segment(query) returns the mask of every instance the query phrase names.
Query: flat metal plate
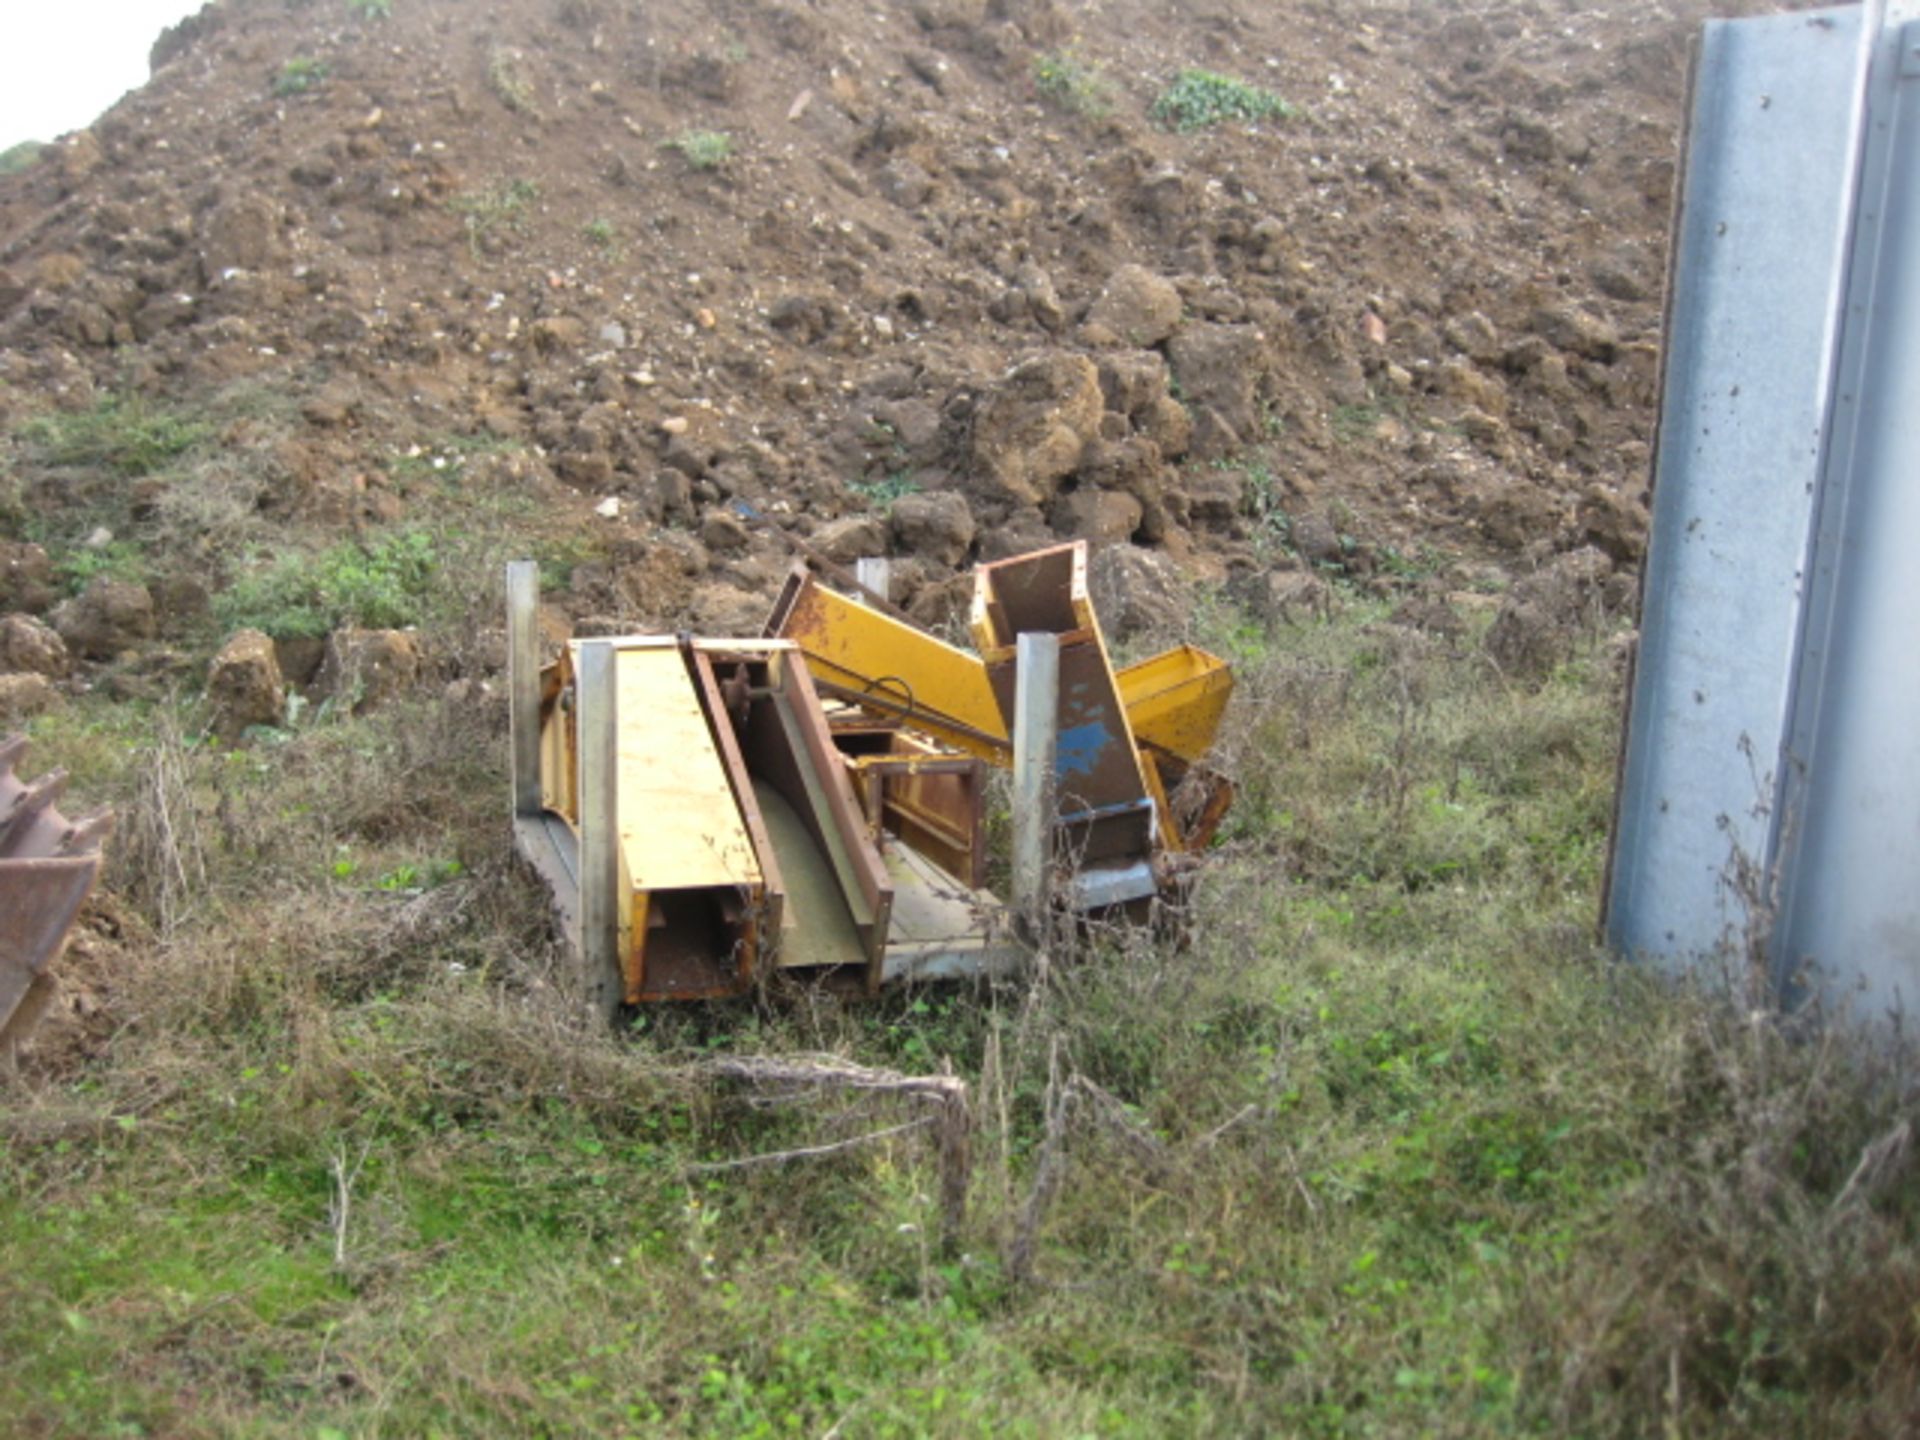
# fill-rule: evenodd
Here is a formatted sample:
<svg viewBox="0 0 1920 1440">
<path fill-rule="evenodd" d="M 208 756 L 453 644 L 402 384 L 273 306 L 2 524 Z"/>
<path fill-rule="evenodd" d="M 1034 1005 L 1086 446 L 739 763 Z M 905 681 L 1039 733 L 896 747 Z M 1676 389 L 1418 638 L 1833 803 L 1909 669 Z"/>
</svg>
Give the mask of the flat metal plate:
<svg viewBox="0 0 1920 1440">
<path fill-rule="evenodd" d="M 1025 962 L 1025 953 L 1013 939 L 1005 907 L 989 893 L 972 889 L 912 849 L 894 843 L 882 851 L 895 890 L 882 978 L 887 983 L 968 978 L 1013 973 Z"/>
<path fill-rule="evenodd" d="M 617 656 L 618 708 L 620 743 L 617 803 L 620 839 L 628 881 L 634 890 L 687 889 L 731 884 L 756 886 L 762 880 L 748 835 L 685 662 L 677 648 L 636 648 L 621 649 Z"/>
<path fill-rule="evenodd" d="M 1834 1007 L 1889 1014 L 1920 1000 L 1920 651 L 1914 637 L 1920 580 L 1911 552 L 1920 531 L 1920 69 L 1920 0 L 1710 24 L 1699 75 L 1678 256 L 1639 667 L 1631 708 L 1607 920 L 1616 947 L 1680 966 L 1750 935 L 1764 941 L 1776 983 L 1791 996 L 1803 983 Z"/>
<path fill-rule="evenodd" d="M 772 783 L 756 777 L 752 785 L 787 887 L 776 963 L 782 968 L 861 967 L 868 961 L 832 864 L 818 846 L 803 818 Z"/>
<path fill-rule="evenodd" d="M 1642 621 L 1615 837 L 1607 929 L 1616 949 L 1681 965 L 1716 951 L 1748 918 L 1730 879 L 1742 858 L 1765 865 L 1800 622 L 1802 578 L 1813 527 L 1857 155 L 1859 8 L 1847 7 L 1707 24 L 1700 54 L 1677 248 Z"/>
<path fill-rule="evenodd" d="M 1858 234 L 1846 304 L 1846 331 L 1836 379 L 1833 431 L 1808 601 L 1808 619 L 1780 811 L 1782 904 L 1772 955 L 1783 981 L 1816 980 L 1834 1003 L 1857 997 L 1869 1013 L 1913 1008 L 1920 999 L 1920 629 L 1920 571 L 1913 554 L 1920 537 L 1920 75 L 1905 58 L 1920 44 L 1920 24 L 1910 23 L 1883 41 L 1868 99 L 1867 147 L 1862 166 Z M 1892 18 L 1920 13 L 1920 0 L 1890 7 Z"/>
</svg>

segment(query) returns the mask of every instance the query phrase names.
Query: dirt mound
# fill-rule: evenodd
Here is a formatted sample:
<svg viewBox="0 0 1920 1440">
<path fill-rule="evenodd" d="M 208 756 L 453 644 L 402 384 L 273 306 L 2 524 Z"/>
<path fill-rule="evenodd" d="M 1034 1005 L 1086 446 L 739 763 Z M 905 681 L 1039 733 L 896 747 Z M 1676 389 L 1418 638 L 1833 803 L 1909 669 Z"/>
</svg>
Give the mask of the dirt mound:
<svg viewBox="0 0 1920 1440">
<path fill-rule="evenodd" d="M 874 532 L 930 584 L 976 556 L 1065 535 L 1154 547 L 1206 580 L 1291 562 L 1293 532 L 1336 534 L 1330 563 L 1364 574 L 1465 560 L 1529 566 L 1594 540 L 1592 520 L 1629 513 L 1643 482 L 1656 376 L 1664 243 L 1689 36 L 1710 7 L 1697 0 L 1639 0 L 1598 10 L 1563 2 L 1397 4 L 951 0 L 872 8 L 838 0 L 693 0 L 669 8 L 580 0 L 507 0 L 476 10 L 226 1 L 161 37 L 151 83 L 0 187 L 0 415 L 120 390 L 179 397 L 247 378 L 301 396 L 300 427 L 277 451 L 287 484 L 258 501 L 320 524 L 380 525 L 401 511 L 384 477 L 424 434 L 493 437 L 525 448 L 524 482 L 554 504 L 621 514 L 630 535 L 690 531 L 714 580 L 750 592 L 771 585 L 784 553 L 770 529 L 802 536 L 907 495 L 960 498 L 973 519 L 917 505 Z M 1185 130 L 1172 81 L 1186 67 L 1245 80 L 1294 111 Z M 1606 552 L 1630 565 L 1636 537 L 1609 519 Z"/>
</svg>

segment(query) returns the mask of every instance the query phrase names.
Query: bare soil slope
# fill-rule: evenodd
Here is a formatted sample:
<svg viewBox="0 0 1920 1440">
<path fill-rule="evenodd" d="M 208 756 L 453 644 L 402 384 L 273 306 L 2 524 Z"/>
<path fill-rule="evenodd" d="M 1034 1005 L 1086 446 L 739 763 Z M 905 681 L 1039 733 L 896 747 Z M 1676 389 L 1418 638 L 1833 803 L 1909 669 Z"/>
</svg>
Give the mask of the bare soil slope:
<svg viewBox="0 0 1920 1440">
<path fill-rule="evenodd" d="M 0 421 L 121 391 L 180 399 L 249 381 L 300 400 L 298 423 L 225 435 L 256 458 L 245 499 L 283 524 L 380 525 L 407 515 L 410 460 L 446 436 L 510 441 L 512 482 L 601 536 L 617 563 L 670 541 L 675 565 L 591 567 L 571 605 L 639 622 L 741 626 L 786 564 L 791 533 L 842 559 L 890 550 L 921 613 L 939 616 L 959 566 L 1059 535 L 1158 549 L 1198 578 L 1244 583 L 1307 565 L 1468 583 L 1592 543 L 1626 567 L 1640 551 L 1667 222 L 1689 38 L 1711 6 L 1698 0 L 1387 4 L 1001 0 L 694 0 L 670 6 L 597 0 L 397 1 L 385 20 L 339 4 L 226 0 L 160 38 L 152 83 L 0 187 Z M 1199 66 L 1277 93 L 1298 113 L 1182 131 L 1152 112 L 1182 68 Z M 26 511 L 64 502 L 22 464 Z M 216 551 L 191 562 L 221 581 L 244 557 Z"/>
</svg>

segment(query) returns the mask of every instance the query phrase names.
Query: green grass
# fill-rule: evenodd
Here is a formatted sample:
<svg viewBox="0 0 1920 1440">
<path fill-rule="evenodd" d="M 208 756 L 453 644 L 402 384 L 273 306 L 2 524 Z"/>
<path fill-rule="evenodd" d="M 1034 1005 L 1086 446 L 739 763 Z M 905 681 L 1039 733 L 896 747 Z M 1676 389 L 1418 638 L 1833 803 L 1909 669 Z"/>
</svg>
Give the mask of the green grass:
<svg viewBox="0 0 1920 1440">
<path fill-rule="evenodd" d="M 322 637 L 343 625 L 388 629 L 416 624 L 424 618 L 440 560 L 433 537 L 423 530 L 409 529 L 384 534 L 365 542 L 345 542 L 313 554 L 295 552 L 243 572 L 217 598 L 214 613 L 225 629 L 256 628 L 275 638 Z"/>
<path fill-rule="evenodd" d="M 617 229 L 612 222 L 602 217 L 598 217 L 585 224 L 582 228 L 582 233 L 585 238 L 604 253 L 610 255 L 614 254 L 619 248 Z"/>
<path fill-rule="evenodd" d="M 12 175 L 26 171 L 38 162 L 42 152 L 48 148 L 44 142 L 28 140 L 17 143 L 0 152 L 0 176 Z"/>
<path fill-rule="evenodd" d="M 15 429 L 15 494 L 0 509 L 14 514 L 20 534 L 46 546 L 64 587 L 75 593 L 97 575 L 142 582 L 151 578 L 150 539 L 193 507 L 192 528 L 207 536 L 215 529 L 198 507 L 175 506 L 172 492 L 192 489 L 187 478 L 223 463 L 213 440 L 219 427 L 208 411 L 165 404 L 130 395 L 107 395 L 84 410 L 46 412 L 23 419 Z M 144 508 L 133 504 L 134 481 L 151 493 Z"/>
<path fill-rule="evenodd" d="M 732 156 L 734 151 L 733 139 L 727 133 L 710 130 L 695 129 L 686 131 L 666 143 L 665 147 L 677 151 L 690 168 L 697 171 L 719 170 Z"/>
<path fill-rule="evenodd" d="M 114 540 L 98 548 L 81 545 L 63 549 L 55 562 L 55 572 L 67 594 L 78 594 L 93 580 L 102 576 L 114 580 L 143 582 L 148 578 L 149 562 L 143 547 L 134 541 Z"/>
<path fill-rule="evenodd" d="M 1901 1171 L 1841 1203 L 1861 1152 L 1903 1115 L 1890 1057 L 1834 1039 L 1810 1044 L 1713 986 L 1679 987 L 1605 959 L 1591 941 L 1613 777 L 1619 693 L 1602 636 L 1536 690 L 1384 622 L 1385 604 L 1346 599 L 1329 620 L 1270 633 L 1218 601 L 1200 608 L 1192 637 L 1234 658 L 1241 689 L 1221 747 L 1243 793 L 1195 892 L 1185 950 L 1115 933 L 1063 952 L 1044 982 L 654 1010 L 616 1037 L 579 1021 L 540 895 L 505 855 L 505 732 L 493 710 L 424 703 L 299 728 L 271 749 L 227 753 L 182 741 L 176 713 L 84 698 L 33 723 L 34 765 L 72 768 L 76 794 L 122 807 L 110 878 L 121 942 L 99 949 L 104 1015 L 34 1054 L 0 1106 L 0 1431 L 28 1434 L 906 1436 L 1900 1434 L 1920 1375 L 1914 1191 Z M 713 1055 L 824 1053 L 921 1074 L 951 1062 L 974 1103 L 970 1207 L 953 1250 L 940 1247 L 936 1156 L 920 1132 L 815 1160 L 717 1172 L 702 1165 L 839 1139 L 906 1118 L 884 1100 L 766 1106 L 706 1068 Z M 436 530 L 425 606 L 494 604 Z"/>
<path fill-rule="evenodd" d="M 1229 120 L 1253 122 L 1269 119 L 1288 119 L 1299 113 L 1295 107 L 1272 92 L 1227 76 L 1194 67 L 1181 70 L 1155 101 L 1149 112 L 1151 118 L 1167 127 L 1185 133 L 1213 127 Z"/>
<path fill-rule="evenodd" d="M 1112 86 L 1097 63 L 1091 61 L 1072 50 L 1061 50 L 1036 57 L 1033 66 L 1034 85 L 1039 94 L 1050 103 L 1063 110 L 1096 119 L 1110 113 L 1113 103 Z"/>
<path fill-rule="evenodd" d="M 868 509 L 883 514 L 889 511 L 897 500 L 919 491 L 918 483 L 903 471 L 896 471 L 878 479 L 847 482 L 847 490 Z"/>
<path fill-rule="evenodd" d="M 451 207 L 463 217 L 470 251 L 474 258 L 481 258 L 484 249 L 524 230 L 529 209 L 539 197 L 540 191 L 536 183 L 522 179 L 514 179 L 485 188 L 467 192 L 453 198 Z"/>
<path fill-rule="evenodd" d="M 273 92 L 278 97 L 288 97 L 304 93 L 320 84 L 328 75 L 328 67 L 324 62 L 308 57 L 294 57 L 283 64 L 274 81 Z"/>
<path fill-rule="evenodd" d="M 50 413 L 27 420 L 20 432 L 30 459 L 51 467 L 103 469 L 124 479 L 136 479 L 156 473 L 208 441 L 212 435 L 211 425 L 187 412 L 155 404 L 135 396 L 109 395 L 85 410 Z"/>
</svg>

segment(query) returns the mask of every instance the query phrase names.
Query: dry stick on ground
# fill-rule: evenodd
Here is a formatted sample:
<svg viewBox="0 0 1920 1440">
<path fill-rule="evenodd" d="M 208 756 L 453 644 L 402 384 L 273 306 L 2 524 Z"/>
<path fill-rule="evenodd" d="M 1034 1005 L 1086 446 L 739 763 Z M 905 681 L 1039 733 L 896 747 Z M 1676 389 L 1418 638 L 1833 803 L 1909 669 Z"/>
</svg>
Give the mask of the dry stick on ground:
<svg viewBox="0 0 1920 1440">
<path fill-rule="evenodd" d="M 1064 1145 L 1068 1114 L 1074 1098 L 1072 1090 L 1060 1081 L 1061 1040 L 1056 1035 L 1050 1050 L 1048 1083 L 1043 1104 L 1046 1123 L 1032 1185 L 1018 1221 L 1008 1254 L 1007 1271 L 1017 1284 L 1030 1284 L 1033 1279 L 1033 1263 L 1039 1227 L 1054 1193 L 1064 1179 L 1067 1161 Z"/>
<path fill-rule="evenodd" d="M 747 1056 L 723 1058 L 698 1068 L 704 1075 L 733 1080 L 765 1092 L 758 1104 L 793 1104 L 820 1093 L 853 1092 L 895 1097 L 926 1107 L 930 1112 L 905 1123 L 837 1142 L 691 1167 L 699 1171 L 734 1169 L 831 1155 L 921 1128 L 932 1128 L 940 1181 L 941 1235 L 943 1247 L 956 1245 L 964 1219 L 971 1168 L 971 1110 L 965 1081 L 950 1071 L 934 1076 L 912 1076 L 860 1066 L 833 1056 L 779 1058 Z"/>
<path fill-rule="evenodd" d="M 205 845 L 190 786 L 187 747 L 173 716 L 163 714 L 139 775 L 139 788 L 117 849 L 119 866 L 130 890 L 148 900 L 162 938 L 169 938 L 176 931 L 191 901 L 206 887 Z"/>
<path fill-rule="evenodd" d="M 766 1152 L 727 1161 L 694 1163 L 687 1168 L 693 1173 L 711 1173 L 764 1166 L 802 1159 L 821 1158 L 925 1128 L 934 1122 L 937 1117 L 929 1115 L 876 1131 L 866 1132 L 840 1141 L 773 1152 Z"/>
<path fill-rule="evenodd" d="M 1001 1040 L 1001 1027 L 997 1022 L 988 1033 L 981 1068 L 982 1109 L 991 1116 L 997 1128 L 996 1209 L 1003 1221 L 1014 1213 L 1013 1190 L 1012 1127 L 1009 1088 L 1006 1081 Z M 1011 1239 L 1002 1233 L 1001 1248 L 1004 1254 Z"/>
<path fill-rule="evenodd" d="M 347 1230 L 353 1189 L 368 1157 L 371 1142 L 365 1142 L 356 1161 L 349 1168 L 344 1150 L 336 1152 L 331 1158 L 329 1167 L 333 1183 L 333 1194 L 329 1206 L 329 1223 L 334 1235 L 334 1263 L 337 1268 L 344 1268 L 346 1259 Z"/>
<path fill-rule="evenodd" d="M 1062 1040 L 1055 1035 L 1050 1051 L 1048 1084 L 1043 1103 L 1045 1130 L 1030 1188 L 1007 1252 L 1007 1272 L 1017 1283 L 1032 1284 L 1039 1231 L 1052 1200 L 1064 1181 L 1068 1166 L 1067 1140 L 1077 1112 L 1112 1134 L 1153 1184 L 1164 1184 L 1176 1174 L 1171 1148 L 1131 1114 L 1124 1101 L 1079 1072 L 1063 1077 L 1061 1068 Z M 1249 1105 L 1219 1126 L 1197 1138 L 1190 1147 L 1195 1151 L 1208 1148 L 1230 1129 L 1260 1112 L 1260 1107 Z"/>
<path fill-rule="evenodd" d="M 1830 1207 L 1828 1219 L 1829 1228 L 1853 1209 L 1869 1205 L 1876 1196 L 1904 1175 L 1912 1150 L 1912 1127 L 1909 1120 L 1901 1119 L 1887 1133 L 1865 1147 L 1852 1174 Z"/>
</svg>

